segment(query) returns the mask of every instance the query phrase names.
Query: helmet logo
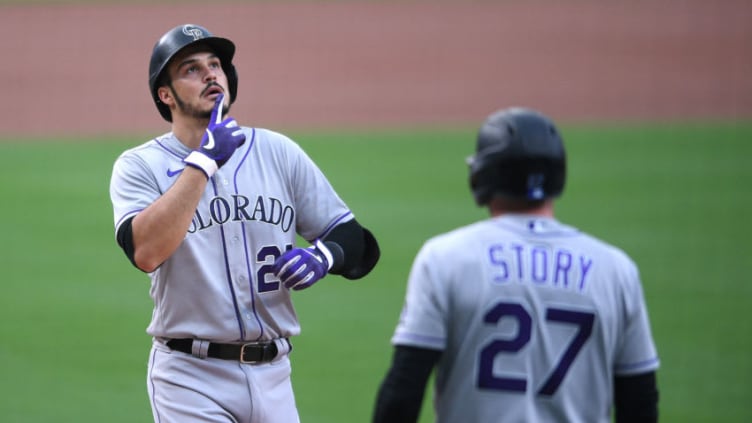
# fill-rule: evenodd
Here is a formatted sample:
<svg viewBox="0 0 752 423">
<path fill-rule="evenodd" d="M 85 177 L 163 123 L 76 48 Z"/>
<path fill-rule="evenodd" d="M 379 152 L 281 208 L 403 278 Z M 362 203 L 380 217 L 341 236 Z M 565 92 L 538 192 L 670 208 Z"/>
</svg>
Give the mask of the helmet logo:
<svg viewBox="0 0 752 423">
<path fill-rule="evenodd" d="M 545 175 L 541 173 L 533 173 L 528 175 L 527 186 L 527 195 L 528 199 L 537 200 L 544 198 L 545 194 L 544 187 Z"/>
<path fill-rule="evenodd" d="M 193 37 L 194 41 L 197 40 L 204 38 L 204 35 L 202 30 L 201 29 L 191 25 L 185 25 L 182 29 L 183 33 L 188 36 Z"/>
</svg>

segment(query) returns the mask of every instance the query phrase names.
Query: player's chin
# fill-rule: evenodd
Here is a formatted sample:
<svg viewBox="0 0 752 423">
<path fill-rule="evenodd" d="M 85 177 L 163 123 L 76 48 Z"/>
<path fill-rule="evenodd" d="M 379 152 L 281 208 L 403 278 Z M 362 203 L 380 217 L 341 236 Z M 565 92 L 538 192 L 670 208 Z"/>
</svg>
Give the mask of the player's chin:
<svg viewBox="0 0 752 423">
<path fill-rule="evenodd" d="M 211 99 L 207 95 L 196 108 L 197 114 L 196 112 L 197 117 L 204 119 L 210 119 L 212 115 L 214 106 L 215 99 Z"/>
<path fill-rule="evenodd" d="M 203 98 L 208 101 L 202 102 L 209 104 L 206 118 L 207 117 L 210 117 L 212 113 L 217 98 L 220 93 L 213 93 L 204 96 Z M 225 99 L 222 111 L 222 115 L 225 116 L 229 112 L 230 108 L 229 100 Z"/>
<path fill-rule="evenodd" d="M 206 120 L 210 119 L 212 114 L 212 110 L 210 109 L 208 110 L 203 110 L 199 113 L 197 115 L 198 118 L 201 119 L 206 119 Z"/>
</svg>

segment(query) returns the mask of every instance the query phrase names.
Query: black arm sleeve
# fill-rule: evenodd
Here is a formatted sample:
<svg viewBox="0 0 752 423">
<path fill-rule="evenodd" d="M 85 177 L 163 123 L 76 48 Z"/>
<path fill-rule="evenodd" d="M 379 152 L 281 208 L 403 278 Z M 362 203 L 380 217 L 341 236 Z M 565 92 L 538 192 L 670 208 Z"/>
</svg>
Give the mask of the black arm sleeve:
<svg viewBox="0 0 752 423">
<path fill-rule="evenodd" d="M 382 383 L 378 392 L 372 419 L 372 423 L 417 423 L 427 382 L 432 371 L 441 356 L 441 351 L 405 346 L 396 346 L 394 352 L 391 367 Z"/>
<path fill-rule="evenodd" d="M 359 224 L 356 220 L 352 219 L 335 227 L 323 240 L 332 252 L 336 260 L 329 273 L 341 275 L 348 279 L 358 279 L 364 277 L 374 268 L 380 257 L 379 245 L 371 232 Z"/>
<path fill-rule="evenodd" d="M 121 247 L 128 258 L 133 265 L 138 268 L 136 265 L 134 258 L 134 253 L 135 249 L 133 241 L 132 226 L 133 216 L 122 223 L 119 228 L 117 234 L 116 238 L 119 245 Z"/>
<path fill-rule="evenodd" d="M 614 385 L 615 419 L 616 423 L 646 422 L 654 423 L 658 421 L 658 402 L 659 396 L 658 392 L 655 372 L 641 374 L 632 376 L 619 376 L 615 377 Z"/>
</svg>

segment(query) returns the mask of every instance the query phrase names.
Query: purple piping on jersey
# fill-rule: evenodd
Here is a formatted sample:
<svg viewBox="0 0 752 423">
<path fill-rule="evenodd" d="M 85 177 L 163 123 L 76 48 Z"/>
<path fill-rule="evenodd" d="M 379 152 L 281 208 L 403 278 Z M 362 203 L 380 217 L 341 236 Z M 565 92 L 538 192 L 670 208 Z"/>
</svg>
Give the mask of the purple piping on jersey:
<svg viewBox="0 0 752 423">
<path fill-rule="evenodd" d="M 446 342 L 445 338 L 415 334 L 411 333 L 404 332 L 397 335 L 403 340 L 414 341 L 418 342 L 422 344 L 427 343 L 434 345 L 442 345 Z M 399 344 L 401 342 L 396 342 Z"/>
<path fill-rule="evenodd" d="M 158 137 L 151 140 L 158 145 L 164 150 L 170 154 L 182 160 L 184 157 L 180 154 L 174 151 L 160 141 L 162 140 Z M 144 210 L 142 207 L 141 209 L 137 209 L 130 211 L 121 217 L 116 224 L 115 227 L 118 228 L 121 223 L 127 218 Z"/>
<path fill-rule="evenodd" d="M 647 360 L 642 361 L 637 363 L 625 364 L 622 365 L 618 364 L 615 365 L 615 372 L 622 372 L 631 370 L 644 368 L 659 363 L 659 359 L 655 356 L 654 358 Z"/>
<path fill-rule="evenodd" d="M 323 233 L 322 233 L 313 240 L 307 240 L 312 243 L 315 239 L 319 239 L 324 237 L 336 226 L 344 219 L 347 217 L 352 215 L 352 211 L 348 211 L 342 215 L 338 218 L 325 229 Z"/>
<path fill-rule="evenodd" d="M 238 305 L 237 296 L 233 287 L 231 271 L 229 264 L 226 237 L 223 225 L 219 226 L 221 236 L 223 253 L 225 260 L 226 278 L 233 302 L 234 309 L 240 333 L 239 335 L 241 340 L 245 338 L 245 332 L 240 311 Z M 215 197 L 219 194 L 216 181 L 214 177 L 210 178 Z"/>
<path fill-rule="evenodd" d="M 251 260 L 248 255 L 250 250 L 248 247 L 247 231 L 245 229 L 245 221 L 240 221 L 243 235 L 243 244 L 245 248 L 246 260 L 246 265 L 248 280 L 248 288 L 251 299 L 251 310 L 259 328 L 259 335 L 256 340 L 262 339 L 265 330 L 256 309 L 256 299 L 255 292 L 253 288 L 254 280 L 254 276 L 251 269 Z M 237 184 L 238 174 L 242 165 L 243 164 L 253 148 L 255 142 L 256 128 L 251 128 L 252 133 L 250 142 L 246 151 L 235 170 L 233 182 L 235 194 L 239 194 L 239 190 Z M 240 340 L 245 340 L 245 336 L 243 336 Z M 245 335 L 244 330 L 241 334 Z M 241 320 L 241 329 L 243 328 Z"/>
<path fill-rule="evenodd" d="M 162 148 L 169 153 L 182 160 L 184 156 L 172 150 L 160 141 L 160 138 L 155 138 L 154 141 L 156 143 Z"/>
</svg>

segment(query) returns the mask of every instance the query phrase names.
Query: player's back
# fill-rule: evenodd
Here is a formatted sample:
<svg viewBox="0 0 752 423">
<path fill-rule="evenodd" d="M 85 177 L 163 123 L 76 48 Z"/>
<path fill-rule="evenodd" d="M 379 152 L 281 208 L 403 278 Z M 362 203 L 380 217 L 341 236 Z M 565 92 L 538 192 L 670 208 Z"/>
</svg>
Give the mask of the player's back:
<svg viewBox="0 0 752 423">
<path fill-rule="evenodd" d="M 638 371 L 657 363 L 652 342 L 642 342 L 647 323 L 637 269 L 631 260 L 620 250 L 554 220 L 513 215 L 483 221 L 431 239 L 422 249 L 411 275 L 411 284 L 421 283 L 434 304 L 444 323 L 445 333 L 422 333 L 437 339 L 444 337 L 445 349 L 437 372 L 435 405 L 440 422 L 549 422 L 610 422 L 614 372 Z M 632 318 L 645 319 L 644 324 L 626 321 Z M 633 323 L 636 333 L 624 334 Z M 428 263 L 436 268 L 426 269 Z"/>
</svg>

